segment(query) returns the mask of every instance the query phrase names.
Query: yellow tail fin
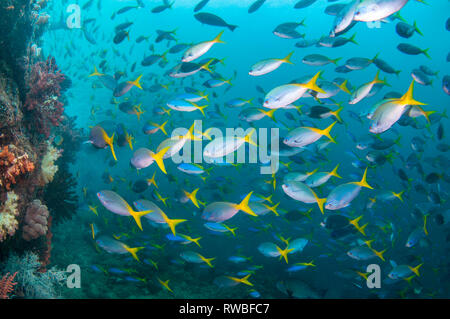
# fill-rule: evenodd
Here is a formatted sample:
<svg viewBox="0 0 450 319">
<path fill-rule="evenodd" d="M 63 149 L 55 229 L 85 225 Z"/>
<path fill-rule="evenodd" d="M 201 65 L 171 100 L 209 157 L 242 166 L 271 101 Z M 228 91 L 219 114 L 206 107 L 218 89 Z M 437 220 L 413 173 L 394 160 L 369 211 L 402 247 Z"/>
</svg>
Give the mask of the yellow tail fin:
<svg viewBox="0 0 450 319">
<path fill-rule="evenodd" d="M 337 170 L 340 165 L 341 164 L 337 164 L 335 168 L 328 174 L 330 175 L 338 178 L 342 178 L 337 172 Z"/>
<path fill-rule="evenodd" d="M 212 268 L 215 267 L 211 264 L 211 260 L 212 261 L 216 259 L 215 257 L 211 258 L 206 258 L 202 256 L 199 253 L 199 256 L 204 262 L 208 264 L 208 266 Z"/>
<path fill-rule="evenodd" d="M 128 81 L 127 83 L 131 84 L 137 87 L 142 90 L 142 87 L 140 83 L 140 79 L 141 79 L 143 75 L 141 75 L 134 81 Z"/>
<path fill-rule="evenodd" d="M 201 106 L 200 106 L 193 102 L 188 102 L 192 105 L 202 113 L 205 118 L 205 116 L 204 109 L 209 105 Z"/>
<path fill-rule="evenodd" d="M 248 205 L 249 201 L 250 198 L 253 192 L 254 191 L 252 191 L 244 198 L 240 204 L 235 205 L 235 208 L 239 210 L 241 210 L 248 214 L 252 216 L 258 216 L 258 215 L 254 213 Z"/>
<path fill-rule="evenodd" d="M 196 189 L 190 193 L 186 191 L 184 191 L 184 193 L 192 202 L 198 209 L 199 207 L 199 206 L 198 202 L 196 198 L 196 195 L 199 189 L 198 187 L 197 189 Z"/>
<path fill-rule="evenodd" d="M 97 68 L 96 67 L 95 65 L 94 68 L 94 72 L 87 77 L 98 76 L 103 76 L 104 74 L 98 72 Z"/>
<path fill-rule="evenodd" d="M 153 212 L 152 210 L 142 211 L 137 212 L 132 210 L 131 211 L 131 207 L 129 212 L 130 214 L 134 219 L 136 223 L 142 232 L 142 230 L 143 230 L 141 221 L 141 217 L 150 213 Z"/>
<path fill-rule="evenodd" d="M 169 219 L 165 213 L 163 212 L 161 212 L 161 214 L 164 220 L 168 225 L 172 232 L 174 236 L 176 236 L 176 232 L 175 227 L 180 223 L 187 221 L 186 219 Z"/>
<path fill-rule="evenodd" d="M 343 122 L 339 114 L 340 114 L 340 113 L 343 109 L 343 107 L 338 108 L 336 111 L 330 112 L 330 113 L 334 115 L 337 120 L 341 123 Z"/>
<path fill-rule="evenodd" d="M 274 113 L 277 109 L 271 109 L 270 111 L 266 111 L 262 109 L 258 109 L 260 112 L 264 114 L 270 118 L 275 122 L 277 122 L 273 115 Z"/>
<path fill-rule="evenodd" d="M 215 59 L 211 59 L 203 65 L 202 64 L 201 69 L 203 69 L 209 72 L 210 73 L 212 73 L 212 71 L 209 67 L 210 65 L 214 60 Z"/>
<path fill-rule="evenodd" d="M 353 183 L 361 187 L 365 187 L 371 189 L 373 189 L 373 187 L 372 187 L 368 184 L 366 180 L 367 174 L 367 169 L 369 168 L 366 168 L 364 172 L 363 176 L 360 182 L 355 182 Z"/>
<path fill-rule="evenodd" d="M 167 147 L 162 149 L 157 153 L 152 155 L 152 157 L 155 161 L 163 173 L 167 174 L 166 170 L 164 165 L 163 158 L 166 153 L 171 147 L 169 146 Z"/>
<path fill-rule="evenodd" d="M 250 286 L 253 286 L 253 284 L 248 281 L 248 278 L 252 275 L 250 274 L 242 278 L 237 278 L 228 276 L 226 277 L 234 281 L 239 283 L 243 283 Z"/>
<path fill-rule="evenodd" d="M 386 251 L 386 249 L 380 252 L 376 251 L 376 250 L 371 248 L 371 249 L 374 253 L 377 256 L 383 261 L 385 261 L 384 257 L 383 256 L 383 255 Z"/>
<path fill-rule="evenodd" d="M 293 64 L 290 60 L 290 59 L 292 56 L 294 52 L 293 50 L 292 52 L 287 55 L 286 57 L 281 60 L 282 61 L 285 63 L 292 64 Z"/>
<path fill-rule="evenodd" d="M 222 224 L 225 228 L 233 234 L 233 236 L 236 236 L 235 231 L 236 229 L 237 231 L 237 227 L 233 228 L 231 228 L 228 226 L 224 224 Z"/>
<path fill-rule="evenodd" d="M 214 39 L 213 42 L 216 43 L 226 43 L 220 39 L 222 35 L 224 32 L 225 31 L 221 31 Z"/>
<path fill-rule="evenodd" d="M 169 280 L 165 281 L 160 280 L 162 279 L 157 278 L 158 282 L 167 290 L 173 293 L 172 289 L 168 286 Z"/>
<path fill-rule="evenodd" d="M 419 102 L 415 100 L 414 101 L 413 94 L 414 84 L 414 80 L 412 80 L 412 81 L 407 92 L 399 99 L 397 100 L 399 104 L 406 105 L 426 105 L 425 103 Z"/>
<path fill-rule="evenodd" d="M 288 265 L 288 256 L 287 258 L 288 253 L 294 250 L 294 248 L 289 249 L 287 246 L 283 251 L 280 247 L 276 246 L 278 251 L 280 254 L 280 260 L 282 256 L 285 260 Z"/>
<path fill-rule="evenodd" d="M 300 86 L 304 87 L 317 92 L 322 93 L 326 93 L 324 90 L 317 86 L 316 82 L 320 75 L 321 75 L 321 71 L 319 71 L 310 81 L 305 84 L 301 84 Z"/>
<path fill-rule="evenodd" d="M 147 179 L 148 186 L 149 185 L 154 185 L 156 189 L 157 188 L 158 189 L 159 188 L 156 182 L 155 177 L 156 172 L 155 171 L 151 179 Z"/>
<path fill-rule="evenodd" d="M 332 143 L 336 143 L 336 142 L 332 136 L 331 137 L 330 132 L 333 127 L 337 122 L 338 121 L 335 121 L 328 127 L 322 130 L 320 129 L 309 127 L 308 129 L 321 135 L 325 136 L 330 139 L 330 140 Z"/>
<path fill-rule="evenodd" d="M 420 277 L 419 269 L 423 264 L 424 263 L 420 264 L 417 266 L 413 268 L 409 266 L 410 270 L 415 274 Z"/>
<path fill-rule="evenodd" d="M 393 192 L 391 193 L 401 201 L 403 202 L 402 195 L 404 192 L 404 190 L 398 193 Z"/>
<path fill-rule="evenodd" d="M 243 138 L 244 140 L 244 142 L 246 142 L 252 145 L 257 146 L 258 146 L 251 138 L 251 137 L 256 131 L 257 130 L 253 129 Z"/>
<path fill-rule="evenodd" d="M 342 84 L 338 85 L 339 88 L 346 93 L 351 94 L 351 93 L 347 87 L 348 80 L 345 80 Z"/>
<path fill-rule="evenodd" d="M 262 205 L 264 206 L 269 210 L 275 214 L 277 216 L 279 216 L 279 214 L 276 209 L 279 205 L 280 203 L 275 204 L 273 207 L 271 207 L 265 204 Z"/>
<path fill-rule="evenodd" d="M 155 123 L 149 123 L 152 125 L 158 127 L 167 137 L 167 133 L 165 129 L 165 125 L 169 122 L 167 121 L 163 123 L 164 124 L 159 125 Z"/>
<path fill-rule="evenodd" d="M 122 244 L 123 246 L 133 257 L 135 259 L 139 262 L 139 259 L 137 255 L 137 252 L 142 249 L 146 247 L 137 247 L 133 248 L 126 246 L 128 245 Z"/>
<path fill-rule="evenodd" d="M 355 226 L 358 231 L 365 236 L 366 236 L 365 231 L 366 226 L 367 228 L 368 223 L 366 223 L 366 224 L 360 227 L 359 226 Z"/>
<path fill-rule="evenodd" d="M 116 161 L 117 161 L 117 157 L 116 157 L 113 145 L 115 133 L 113 133 L 111 137 L 108 137 L 107 133 L 105 132 L 103 128 L 102 127 L 102 132 L 103 138 L 106 144 L 109 145 L 113 156 Z"/>
</svg>

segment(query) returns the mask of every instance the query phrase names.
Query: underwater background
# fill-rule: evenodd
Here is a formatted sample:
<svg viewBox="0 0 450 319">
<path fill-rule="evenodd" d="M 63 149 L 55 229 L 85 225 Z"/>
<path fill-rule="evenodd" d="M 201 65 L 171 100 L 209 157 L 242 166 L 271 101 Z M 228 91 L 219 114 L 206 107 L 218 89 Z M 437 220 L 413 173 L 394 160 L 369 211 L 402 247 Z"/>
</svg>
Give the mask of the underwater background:
<svg viewBox="0 0 450 319">
<path fill-rule="evenodd" d="M 223 0 L 127 1 L 82 0 L 50 1 L 2 1 L 0 107 L 0 297 L 21 298 L 450 298 L 449 122 L 447 112 L 450 85 L 449 1 L 443 0 L 429 2 L 410 0 L 399 10 L 379 21 L 358 22 L 334 38 L 329 36 L 339 16 L 348 11 L 348 1 Z M 268 163 L 217 164 L 204 162 L 184 166 L 165 157 L 158 163 L 157 154 L 180 139 L 170 134 L 177 128 L 189 129 L 196 119 L 202 121 L 203 135 L 195 129 L 182 138 L 188 147 L 195 136 L 202 139 L 203 151 L 210 142 L 207 128 L 268 128 L 279 128 L 279 153 L 280 166 L 273 174 L 260 174 L 260 168 Z M 382 103 L 402 109 L 400 117 L 385 130 L 374 134 L 374 115 L 383 123 Z M 272 90 L 290 83 L 299 83 L 292 90 L 305 87 L 303 96 L 279 107 L 269 105 L 289 95 L 284 90 Z M 368 289 L 369 264 L 380 265 L 380 288 Z M 80 266 L 80 288 L 68 288 L 69 265 Z M 257 62 L 271 58 L 263 67 L 276 69 L 258 77 L 248 73 Z M 413 82 L 413 100 L 402 100 Z M 348 202 L 333 210 L 331 198 Z M 196 59 L 182 62 L 190 49 Z M 329 46 L 339 36 L 344 45 Z M 248 137 L 232 140 L 251 145 Z"/>
</svg>

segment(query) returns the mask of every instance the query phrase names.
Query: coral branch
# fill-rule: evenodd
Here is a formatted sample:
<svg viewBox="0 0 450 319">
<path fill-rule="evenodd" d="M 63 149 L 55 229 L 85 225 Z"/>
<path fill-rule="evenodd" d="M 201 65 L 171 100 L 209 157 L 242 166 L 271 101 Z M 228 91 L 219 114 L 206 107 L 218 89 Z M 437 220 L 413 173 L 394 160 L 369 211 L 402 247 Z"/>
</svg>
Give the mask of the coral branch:
<svg viewBox="0 0 450 319">
<path fill-rule="evenodd" d="M 61 87 L 61 83 L 65 80 L 65 75 L 61 73 L 56 64 L 55 59 L 49 57 L 46 62 L 40 61 L 32 65 L 27 77 L 27 85 L 29 89 L 26 97 L 25 108 L 29 111 L 33 113 L 34 123 L 38 131 L 48 137 L 52 126 L 58 126 L 61 120 L 61 117 L 64 111 L 63 104 L 59 99 Z"/>
<path fill-rule="evenodd" d="M 0 147 L 0 186 L 6 187 L 6 190 L 10 190 L 11 186 L 17 182 L 17 177 L 26 173 L 30 172 L 34 170 L 34 164 L 28 158 L 28 153 L 23 153 L 19 155 L 21 153 L 19 149 L 13 145 L 8 145 L 10 146 Z"/>
<path fill-rule="evenodd" d="M 14 291 L 14 287 L 17 283 L 13 281 L 17 273 L 16 271 L 13 275 L 9 275 L 9 273 L 8 273 L 0 279 L 0 299 L 9 299 L 8 293 L 9 294 Z"/>
</svg>

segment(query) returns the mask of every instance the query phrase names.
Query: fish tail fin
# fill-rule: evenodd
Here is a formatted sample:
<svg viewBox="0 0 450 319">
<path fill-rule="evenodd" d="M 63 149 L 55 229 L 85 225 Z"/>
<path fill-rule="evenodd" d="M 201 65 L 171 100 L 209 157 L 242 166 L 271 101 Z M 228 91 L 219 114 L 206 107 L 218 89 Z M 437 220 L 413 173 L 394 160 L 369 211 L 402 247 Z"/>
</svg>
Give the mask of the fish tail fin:
<svg viewBox="0 0 450 319">
<path fill-rule="evenodd" d="M 193 102 L 190 102 L 190 104 L 200 111 L 203 115 L 205 117 L 204 109 L 209 105 L 201 106 L 200 106 Z"/>
<path fill-rule="evenodd" d="M 114 149 L 114 145 L 113 147 L 115 133 L 113 133 L 111 137 L 108 137 L 108 136 L 104 130 L 103 131 L 103 137 L 107 145 L 109 145 L 113 156 L 116 161 L 117 161 L 117 158 Z"/>
<path fill-rule="evenodd" d="M 386 251 L 387 249 L 384 250 L 379 252 L 379 251 L 374 250 L 376 249 L 371 249 L 377 257 L 378 257 L 383 261 L 385 261 L 385 259 L 383 255 Z"/>
<path fill-rule="evenodd" d="M 363 235 L 366 236 L 365 232 L 365 228 L 369 225 L 368 224 L 367 222 L 366 224 L 360 227 L 359 226 L 355 226 L 358 231 Z"/>
<path fill-rule="evenodd" d="M 248 281 L 248 278 L 252 275 L 250 274 L 249 274 L 246 276 L 241 279 L 240 278 L 240 282 L 250 286 L 253 286 L 253 284 Z"/>
<path fill-rule="evenodd" d="M 423 34 L 417 26 L 417 22 L 415 21 L 414 20 L 413 26 L 416 32 L 422 36 L 423 36 Z"/>
<path fill-rule="evenodd" d="M 225 42 L 221 40 L 221 36 L 223 35 L 224 31 L 222 31 L 214 38 L 213 42 L 216 43 L 225 43 Z"/>
<path fill-rule="evenodd" d="M 210 73 L 212 73 L 212 71 L 209 67 L 210 65 L 214 60 L 215 59 L 211 59 L 203 65 L 202 64 L 201 69 L 203 69 L 209 72 Z"/>
<path fill-rule="evenodd" d="M 252 135 L 257 131 L 254 129 L 253 129 L 244 137 L 244 142 L 246 142 L 254 146 L 259 146 L 251 139 Z"/>
<path fill-rule="evenodd" d="M 321 74 L 322 72 L 323 71 L 319 71 L 316 75 L 305 84 L 300 85 L 304 87 L 305 87 L 311 90 L 321 93 L 327 93 L 322 89 L 316 84 L 317 80 Z"/>
<path fill-rule="evenodd" d="M 341 84 L 337 86 L 343 91 L 348 94 L 352 94 L 351 93 L 347 87 L 348 80 L 347 79 Z"/>
<path fill-rule="evenodd" d="M 434 114 L 432 113 L 436 113 L 436 111 L 425 111 L 421 110 L 424 112 L 422 112 L 424 116 L 427 120 L 428 123 L 430 123 L 429 115 Z"/>
<path fill-rule="evenodd" d="M 330 140 L 332 143 L 336 143 L 335 139 L 330 135 L 330 132 L 333 127 L 337 122 L 336 120 L 335 122 L 334 122 L 329 126 L 323 130 L 319 130 L 321 135 L 323 135 L 330 139 Z"/>
<path fill-rule="evenodd" d="M 171 230 L 174 236 L 176 236 L 176 228 L 175 230 L 176 225 L 177 225 L 188 220 L 184 219 L 169 219 L 165 213 L 163 211 L 161 214 L 165 222 L 167 223 Z"/>
<path fill-rule="evenodd" d="M 277 216 L 279 216 L 279 214 L 276 209 L 279 205 L 281 203 L 279 203 L 275 204 L 275 205 L 271 207 L 265 204 L 262 205 L 264 206 L 272 212 Z"/>
<path fill-rule="evenodd" d="M 266 197 L 261 196 L 262 200 L 263 198 L 264 200 L 269 202 L 269 203 L 273 204 L 272 200 L 273 194 L 270 195 Z"/>
<path fill-rule="evenodd" d="M 292 52 L 291 52 L 284 58 L 282 60 L 284 63 L 293 64 L 290 59 L 292 56 L 294 52 L 293 50 Z"/>
<path fill-rule="evenodd" d="M 154 172 L 152 177 L 151 179 L 147 179 L 147 183 L 150 185 L 154 185 L 156 189 L 157 188 L 158 189 L 159 188 L 156 182 L 155 178 L 156 172 Z"/>
<path fill-rule="evenodd" d="M 270 118 L 275 122 L 277 122 L 273 115 L 274 113 L 277 109 L 272 109 L 268 111 L 266 111 L 262 109 L 258 109 L 260 112 L 264 114 Z"/>
<path fill-rule="evenodd" d="M 192 243 L 193 241 L 197 246 L 201 248 L 201 246 L 198 241 L 203 237 L 199 237 L 197 238 L 192 239 Z"/>
<path fill-rule="evenodd" d="M 340 57 L 339 58 L 333 59 L 332 58 L 331 62 L 336 65 L 338 61 L 339 61 L 343 58 Z"/>
<path fill-rule="evenodd" d="M 166 170 L 164 165 L 163 158 L 166 153 L 170 148 L 170 146 L 167 147 L 162 149 L 157 153 L 152 155 L 152 157 L 155 161 L 160 169 L 164 174 L 167 174 Z"/>
<path fill-rule="evenodd" d="M 224 224 L 222 224 L 225 228 L 233 234 L 233 236 L 236 236 L 235 231 L 235 230 L 239 229 L 237 227 L 233 228 L 231 228 L 228 226 Z"/>
<path fill-rule="evenodd" d="M 401 146 L 400 142 L 401 138 L 401 134 L 399 137 L 398 135 L 398 138 L 394 140 L 394 142 L 397 146 Z"/>
<path fill-rule="evenodd" d="M 343 109 L 342 105 L 341 107 L 336 110 L 337 111 L 329 112 L 334 115 L 337 120 L 341 123 L 343 122 L 342 119 L 339 114 L 340 114 L 340 113 Z"/>
<path fill-rule="evenodd" d="M 427 105 L 424 103 L 422 103 L 418 101 L 414 100 L 413 96 L 414 84 L 414 80 L 412 80 L 410 85 L 407 91 L 399 100 L 400 103 L 406 105 Z"/>
<path fill-rule="evenodd" d="M 398 193 L 392 192 L 392 194 L 402 202 L 403 202 L 402 194 L 406 191 L 403 190 L 402 191 Z"/>
<path fill-rule="evenodd" d="M 167 136 L 167 131 L 166 133 L 165 127 L 168 122 L 167 120 L 166 122 L 165 122 L 161 125 L 159 127 L 162 132 Z"/>
<path fill-rule="evenodd" d="M 349 39 L 349 41 L 355 44 L 357 44 L 359 43 L 355 41 L 355 39 L 356 33 L 354 33 Z"/>
<path fill-rule="evenodd" d="M 414 268 L 409 266 L 410 270 L 419 277 L 420 277 L 419 268 L 420 270 L 420 267 L 424 264 L 422 263 L 415 267 Z"/>
<path fill-rule="evenodd" d="M 211 262 L 212 261 L 216 259 L 215 257 L 211 258 L 206 258 L 202 256 L 199 257 L 208 265 L 208 266 L 212 268 L 214 267 Z"/>
<path fill-rule="evenodd" d="M 280 247 L 276 246 L 278 251 L 280 254 L 280 259 L 283 258 L 284 258 L 287 264 L 288 264 L 288 256 L 287 256 L 289 252 L 290 252 L 295 249 L 292 249 L 294 248 L 289 249 L 286 247 L 283 251 Z"/>
<path fill-rule="evenodd" d="M 379 78 L 380 71 L 378 70 L 374 79 L 372 82 L 375 83 L 384 83 L 384 81 Z"/>
<path fill-rule="evenodd" d="M 197 189 L 196 189 L 190 193 L 186 191 L 184 191 L 185 195 L 189 198 L 196 207 L 199 208 L 199 205 L 197 200 L 196 195 L 199 189 L 198 187 Z"/>
<path fill-rule="evenodd" d="M 152 210 L 148 210 L 146 211 L 140 211 L 138 212 L 134 211 L 130 211 L 130 214 L 134 219 L 136 223 L 141 231 L 143 230 L 141 221 L 141 217 L 148 214 L 152 212 Z"/>
<path fill-rule="evenodd" d="M 340 165 L 341 164 L 337 164 L 335 168 L 328 174 L 330 175 L 338 178 L 342 178 L 337 172 L 337 170 Z"/>
<path fill-rule="evenodd" d="M 373 189 L 373 187 L 372 187 L 368 184 L 366 179 L 367 177 L 367 168 L 368 170 L 367 166 L 364 172 L 363 176 L 360 182 L 355 182 L 355 184 L 361 187 L 365 187 L 371 189 Z"/>
<path fill-rule="evenodd" d="M 139 257 L 138 259 L 137 253 L 138 251 L 144 248 L 145 247 L 128 247 L 127 245 L 123 244 L 123 246 L 133 257 L 135 259 L 139 262 Z"/>
<path fill-rule="evenodd" d="M 140 79 L 141 79 L 143 75 L 142 74 L 134 81 L 128 81 L 128 83 L 133 85 L 137 87 L 142 90 L 142 87 L 140 83 Z"/>
<path fill-rule="evenodd" d="M 239 204 L 235 206 L 236 209 L 241 210 L 248 214 L 252 216 L 259 216 L 253 212 L 249 206 L 249 200 L 253 193 L 253 191 L 251 191 Z"/>
<path fill-rule="evenodd" d="M 425 49 L 421 52 L 428 58 L 431 59 L 431 56 L 428 54 L 429 48 Z"/>
<path fill-rule="evenodd" d="M 96 67 L 95 65 L 94 68 L 94 72 L 87 77 L 98 76 L 103 76 L 104 74 L 98 72 L 97 68 Z"/>
</svg>

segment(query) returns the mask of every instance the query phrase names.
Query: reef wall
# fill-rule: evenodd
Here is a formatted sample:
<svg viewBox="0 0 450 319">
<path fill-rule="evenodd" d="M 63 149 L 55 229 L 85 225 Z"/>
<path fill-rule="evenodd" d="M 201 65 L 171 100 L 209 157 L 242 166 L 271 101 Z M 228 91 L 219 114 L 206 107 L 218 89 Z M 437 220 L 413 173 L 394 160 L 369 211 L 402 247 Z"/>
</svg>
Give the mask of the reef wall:
<svg viewBox="0 0 450 319">
<path fill-rule="evenodd" d="M 65 117 L 64 109 L 68 105 L 63 93 L 70 87 L 71 81 L 59 70 L 54 57 L 44 57 L 40 45 L 40 37 L 47 27 L 50 17 L 45 11 L 47 0 L 3 0 L 0 5 L 0 93 L 0 264 L 13 252 L 18 254 L 32 250 L 38 255 L 41 263 L 41 271 L 45 271 L 50 260 L 51 242 L 51 223 L 71 216 L 75 211 L 78 200 L 73 190 L 77 183 L 70 172 L 69 163 L 80 145 L 81 135 L 74 123 L 74 118 Z"/>
</svg>

